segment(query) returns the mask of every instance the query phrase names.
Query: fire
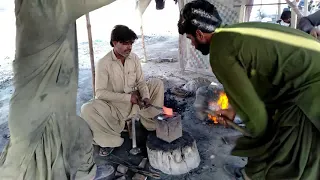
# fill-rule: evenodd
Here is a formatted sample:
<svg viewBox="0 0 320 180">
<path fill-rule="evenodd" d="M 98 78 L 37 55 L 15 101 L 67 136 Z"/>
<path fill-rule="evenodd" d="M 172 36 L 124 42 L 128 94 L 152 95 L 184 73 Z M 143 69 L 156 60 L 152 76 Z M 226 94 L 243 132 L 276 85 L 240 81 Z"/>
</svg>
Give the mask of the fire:
<svg viewBox="0 0 320 180">
<path fill-rule="evenodd" d="M 209 104 L 208 105 L 210 110 L 215 111 L 222 109 L 227 109 L 229 105 L 227 96 L 225 92 L 220 92 L 218 101 L 216 102 L 209 102 Z M 218 124 L 217 118 L 218 117 L 210 114 L 208 114 L 208 118 L 214 122 L 214 124 Z"/>
<path fill-rule="evenodd" d="M 170 116 L 173 116 L 173 112 L 172 108 L 168 108 L 164 106 L 163 107 L 163 114 Z"/>
<path fill-rule="evenodd" d="M 227 109 L 229 105 L 227 96 L 225 92 L 220 92 L 220 95 L 217 103 L 220 107 L 220 109 Z"/>
</svg>

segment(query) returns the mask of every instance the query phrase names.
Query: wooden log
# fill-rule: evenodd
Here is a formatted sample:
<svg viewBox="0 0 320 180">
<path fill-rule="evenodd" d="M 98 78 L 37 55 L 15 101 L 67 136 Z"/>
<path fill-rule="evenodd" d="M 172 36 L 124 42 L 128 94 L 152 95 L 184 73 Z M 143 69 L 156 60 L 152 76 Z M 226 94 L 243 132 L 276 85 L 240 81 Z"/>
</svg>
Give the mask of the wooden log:
<svg viewBox="0 0 320 180">
<path fill-rule="evenodd" d="M 155 133 L 151 133 L 148 137 L 146 145 L 147 149 L 149 162 L 152 167 L 161 171 L 164 173 L 171 175 L 178 175 L 187 173 L 193 169 L 197 168 L 200 163 L 200 158 L 196 143 L 193 137 L 187 132 L 183 131 L 183 136 L 171 143 L 169 143 L 158 138 L 157 138 Z"/>
</svg>

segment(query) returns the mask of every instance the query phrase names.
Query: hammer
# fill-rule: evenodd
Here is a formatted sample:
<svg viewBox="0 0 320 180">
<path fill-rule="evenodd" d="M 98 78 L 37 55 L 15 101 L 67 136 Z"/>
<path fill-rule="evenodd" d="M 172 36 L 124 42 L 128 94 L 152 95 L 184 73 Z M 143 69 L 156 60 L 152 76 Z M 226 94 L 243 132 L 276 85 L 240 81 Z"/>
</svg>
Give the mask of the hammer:
<svg viewBox="0 0 320 180">
<path fill-rule="evenodd" d="M 141 149 L 137 147 L 136 138 L 136 134 L 135 121 L 138 120 L 139 120 L 139 110 L 136 115 L 131 118 L 132 122 L 132 149 L 128 152 L 133 155 L 137 155 L 137 154 L 141 153 Z"/>
</svg>

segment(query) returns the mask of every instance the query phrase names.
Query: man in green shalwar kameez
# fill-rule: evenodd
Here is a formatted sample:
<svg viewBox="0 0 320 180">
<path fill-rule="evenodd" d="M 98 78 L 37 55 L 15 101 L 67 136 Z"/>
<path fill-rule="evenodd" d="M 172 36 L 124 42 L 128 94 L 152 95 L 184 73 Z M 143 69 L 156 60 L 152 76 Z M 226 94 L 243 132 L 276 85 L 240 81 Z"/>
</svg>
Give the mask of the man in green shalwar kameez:
<svg viewBox="0 0 320 180">
<path fill-rule="evenodd" d="M 231 171 L 236 178 L 241 179 L 277 180 L 288 179 L 320 180 L 320 174 L 320 58 L 320 44 L 311 36 L 301 31 L 275 24 L 263 23 L 241 23 L 221 28 L 221 19 L 215 7 L 211 4 L 204 0 L 197 0 L 189 3 L 182 9 L 178 26 L 180 34 L 186 34 L 194 46 L 205 55 L 210 53 L 210 61 L 213 72 L 224 87 L 233 109 L 217 112 L 222 114 L 221 118 L 233 119 L 236 112 L 244 122 L 252 137 L 243 137 L 238 140 L 232 154 L 237 156 L 248 157 L 248 163 L 244 169 Z"/>
</svg>

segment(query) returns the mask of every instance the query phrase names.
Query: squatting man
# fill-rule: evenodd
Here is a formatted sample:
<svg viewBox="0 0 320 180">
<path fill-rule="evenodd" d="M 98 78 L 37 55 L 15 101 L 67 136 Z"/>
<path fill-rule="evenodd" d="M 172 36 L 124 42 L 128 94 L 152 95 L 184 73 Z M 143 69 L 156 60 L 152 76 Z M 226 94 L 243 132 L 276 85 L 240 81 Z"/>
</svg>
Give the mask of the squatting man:
<svg viewBox="0 0 320 180">
<path fill-rule="evenodd" d="M 320 87 L 320 43 L 311 35 L 299 30 L 270 23 L 251 22 L 235 24 L 225 27 L 221 27 L 222 22 L 218 12 L 214 6 L 205 0 L 196 0 L 189 3 L 182 9 L 178 24 L 179 34 L 185 34 L 191 41 L 193 46 L 205 55 L 210 54 L 210 63 L 214 74 L 222 84 L 233 109 L 221 110 L 215 113 L 222 115 L 217 119 L 222 123 L 227 119 L 233 120 L 236 113 L 241 117 L 252 137 L 242 136 L 237 142 L 232 154 L 237 156 L 248 157 L 248 164 L 244 167 L 239 167 L 228 165 L 223 167 L 234 179 L 273 180 L 281 180 L 285 179 L 296 180 L 320 180 L 320 97 L 319 91 Z"/>
<path fill-rule="evenodd" d="M 143 126 L 149 131 L 155 130 L 155 123 L 153 119 L 160 112 L 154 108 L 148 106 L 151 104 L 162 108 L 164 101 L 164 91 L 163 82 L 158 79 L 151 79 L 147 82 L 145 81 L 140 62 L 138 56 L 132 52 L 132 45 L 138 36 L 130 29 L 123 25 L 116 25 L 111 32 L 111 38 L 110 45 L 114 48 L 98 61 L 96 66 L 95 87 L 95 91 L 96 95 L 94 99 L 83 105 L 81 109 L 81 116 L 89 125 L 93 133 L 93 144 L 100 146 L 99 156 L 106 156 L 110 154 L 115 147 L 121 146 L 124 140 L 120 135 L 124 129 L 127 120 L 138 112 L 141 105 L 148 108 L 141 109 L 139 113 L 141 116 L 140 120 Z"/>
</svg>

